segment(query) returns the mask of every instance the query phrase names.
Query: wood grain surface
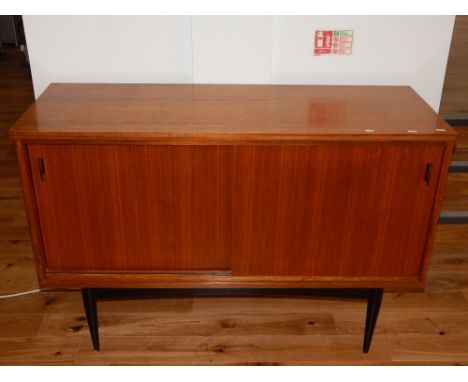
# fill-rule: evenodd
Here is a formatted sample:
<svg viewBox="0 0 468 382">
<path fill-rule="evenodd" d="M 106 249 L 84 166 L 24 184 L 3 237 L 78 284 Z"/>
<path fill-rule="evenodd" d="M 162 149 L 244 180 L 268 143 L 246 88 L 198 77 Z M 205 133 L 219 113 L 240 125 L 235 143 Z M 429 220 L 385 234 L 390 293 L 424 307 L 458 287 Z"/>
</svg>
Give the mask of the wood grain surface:
<svg viewBox="0 0 468 382">
<path fill-rule="evenodd" d="M 164 85 L 142 84 L 52 84 L 25 113 L 9 133 L 15 138 L 66 139 L 70 140 L 89 139 L 128 140 L 148 142 L 187 143 L 270 142 L 321 140 L 350 140 L 357 139 L 380 140 L 452 140 L 454 132 L 410 87 L 388 86 L 318 86 L 296 85 L 210 85 L 172 84 Z"/>
<path fill-rule="evenodd" d="M 44 163 L 44 174 L 33 167 L 32 173 L 47 267 L 49 273 L 214 272 L 226 272 L 235 276 L 300 276 L 351 279 L 406 278 L 418 280 L 444 149 L 443 145 L 405 144 L 393 145 L 372 143 L 359 145 L 255 146 L 157 146 L 123 145 L 29 145 L 29 156 L 32 166 L 40 160 Z M 435 176 L 426 184 L 425 175 L 428 164 Z"/>
<path fill-rule="evenodd" d="M 418 277 L 425 245 L 437 182 L 436 177 L 427 185 L 424 181 L 424 173 L 428 164 L 432 164 L 434 173 L 439 174 L 444 145 L 386 145 L 373 143 L 356 145 L 286 146 L 236 147 L 235 176 L 234 184 L 235 194 L 233 275 L 296 275 L 358 277 Z"/>
<path fill-rule="evenodd" d="M 40 157 L 44 162 L 46 171 L 44 178 L 33 167 L 33 176 L 47 266 L 49 272 L 123 272 L 194 271 L 217 272 L 229 271 L 232 252 L 231 218 L 233 206 L 229 196 L 233 193 L 230 149 L 223 146 L 193 146 L 69 145 L 29 145 L 29 153 L 32 165 L 37 165 Z"/>
</svg>

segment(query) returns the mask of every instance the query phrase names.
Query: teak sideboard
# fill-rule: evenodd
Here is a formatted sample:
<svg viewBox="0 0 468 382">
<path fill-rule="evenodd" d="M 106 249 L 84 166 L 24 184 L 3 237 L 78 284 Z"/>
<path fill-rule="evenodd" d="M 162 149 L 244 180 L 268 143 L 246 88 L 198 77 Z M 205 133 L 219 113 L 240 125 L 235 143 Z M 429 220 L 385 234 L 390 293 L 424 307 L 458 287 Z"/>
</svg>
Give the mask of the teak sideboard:
<svg viewBox="0 0 468 382">
<path fill-rule="evenodd" d="M 17 152 L 40 287 L 82 287 L 87 312 L 92 316 L 95 303 L 92 292 L 104 288 L 130 288 L 218 290 L 275 289 L 344 288 L 378 290 L 385 288 L 422 288 L 426 277 L 436 225 L 456 134 L 410 87 L 355 86 L 71 84 L 51 84 L 10 130 Z"/>
</svg>

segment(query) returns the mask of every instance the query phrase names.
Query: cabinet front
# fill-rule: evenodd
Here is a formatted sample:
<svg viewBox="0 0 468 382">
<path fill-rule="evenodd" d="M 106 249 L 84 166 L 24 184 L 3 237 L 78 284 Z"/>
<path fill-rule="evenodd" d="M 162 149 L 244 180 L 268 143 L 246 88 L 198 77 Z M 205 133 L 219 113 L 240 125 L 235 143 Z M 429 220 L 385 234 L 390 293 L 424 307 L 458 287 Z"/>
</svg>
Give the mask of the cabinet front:
<svg viewBox="0 0 468 382">
<path fill-rule="evenodd" d="M 230 149 L 222 147 L 179 146 L 100 145 L 31 145 L 29 151 L 47 268 L 50 272 L 229 272 L 232 245 L 230 193 L 232 188 L 231 177 L 227 175 L 232 167 Z"/>
<path fill-rule="evenodd" d="M 417 276 L 421 265 L 444 148 L 442 144 L 403 144 L 357 143 L 349 144 L 328 143 L 313 145 L 294 145 L 184 146 L 81 144 L 29 144 L 29 156 L 45 257 L 48 272 L 114 273 L 144 272 L 149 273 L 212 273 L 239 276 L 305 276 L 382 277 Z"/>
<path fill-rule="evenodd" d="M 288 275 L 350 277 L 418 277 L 425 248 L 444 149 L 442 145 L 404 144 L 330 144 L 313 146 L 235 147 L 234 204 L 237 208 L 234 217 L 234 245 L 233 273 L 245 275 Z"/>
</svg>

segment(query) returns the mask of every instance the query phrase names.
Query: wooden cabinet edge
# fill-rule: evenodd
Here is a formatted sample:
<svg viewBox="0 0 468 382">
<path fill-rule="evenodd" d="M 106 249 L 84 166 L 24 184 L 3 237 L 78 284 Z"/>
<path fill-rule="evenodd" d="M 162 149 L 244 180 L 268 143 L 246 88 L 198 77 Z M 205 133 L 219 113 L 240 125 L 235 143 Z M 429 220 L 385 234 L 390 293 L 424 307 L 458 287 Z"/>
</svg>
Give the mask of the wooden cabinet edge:
<svg viewBox="0 0 468 382">
<path fill-rule="evenodd" d="M 251 144 L 260 145 L 303 145 L 318 144 L 330 142 L 346 144 L 351 142 L 355 143 L 360 142 L 364 143 L 369 142 L 393 143 L 397 142 L 418 143 L 437 143 L 454 142 L 457 134 L 423 134 L 419 135 L 397 134 L 378 134 L 374 135 L 364 134 L 351 134 L 347 135 L 333 134 L 299 135 L 253 134 L 229 135 L 211 134 L 196 136 L 176 136 L 150 135 L 146 136 L 137 134 L 129 135 L 122 134 L 118 137 L 109 135 L 78 134 L 74 135 L 72 133 L 62 136 L 48 135 L 44 133 L 40 135 L 32 135 L 16 133 L 10 133 L 10 138 L 28 144 L 116 144 L 149 145 L 247 145 Z"/>
<path fill-rule="evenodd" d="M 118 274 L 80 273 L 48 273 L 41 283 L 41 287 L 78 288 L 388 288 L 421 290 L 424 286 L 423 282 L 416 277 L 353 277 L 347 278 L 341 277 L 267 276 L 256 277 L 252 276 L 221 276 L 203 275 L 147 274 L 130 274 L 126 273 Z"/>
<path fill-rule="evenodd" d="M 20 140 L 16 140 L 15 144 L 23 195 L 31 240 L 38 279 L 40 285 L 42 286 L 45 281 L 47 268 L 44 254 L 37 207 L 31 173 L 31 169 L 27 147 Z"/>
<path fill-rule="evenodd" d="M 445 143 L 443 160 L 440 169 L 437 180 L 438 182 L 434 200 L 432 213 L 428 229 L 428 233 L 426 237 L 426 242 L 423 256 L 420 269 L 419 276 L 420 280 L 425 283 L 427 276 L 437 228 L 437 224 L 444 197 L 446 185 L 448 178 L 448 172 L 453 151 L 455 146 L 455 141 Z"/>
</svg>

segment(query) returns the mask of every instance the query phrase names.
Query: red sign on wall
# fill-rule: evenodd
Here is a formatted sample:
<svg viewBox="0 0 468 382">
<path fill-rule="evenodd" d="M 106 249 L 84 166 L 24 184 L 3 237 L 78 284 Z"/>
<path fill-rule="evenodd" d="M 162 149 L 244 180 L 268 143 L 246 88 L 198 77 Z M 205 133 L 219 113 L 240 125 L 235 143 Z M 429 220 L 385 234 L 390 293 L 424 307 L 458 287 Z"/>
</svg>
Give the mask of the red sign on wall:
<svg viewBox="0 0 468 382">
<path fill-rule="evenodd" d="M 343 55 L 348 55 L 352 53 L 353 34 L 353 30 L 319 30 L 315 32 L 314 55 L 338 54 Z"/>
<path fill-rule="evenodd" d="M 321 31 L 316 31 L 315 34 L 315 45 L 314 54 L 317 55 L 327 54 L 331 54 L 332 44 L 332 39 L 333 31 L 331 30 L 325 30 Z"/>
</svg>

